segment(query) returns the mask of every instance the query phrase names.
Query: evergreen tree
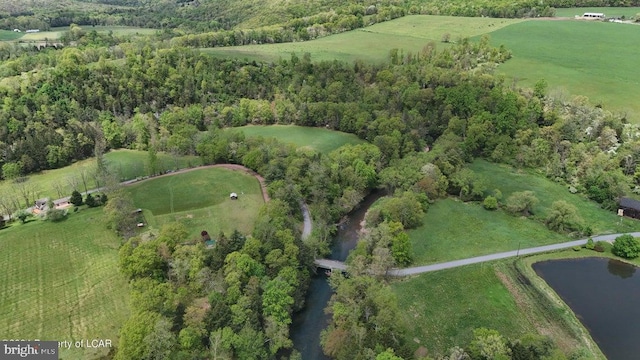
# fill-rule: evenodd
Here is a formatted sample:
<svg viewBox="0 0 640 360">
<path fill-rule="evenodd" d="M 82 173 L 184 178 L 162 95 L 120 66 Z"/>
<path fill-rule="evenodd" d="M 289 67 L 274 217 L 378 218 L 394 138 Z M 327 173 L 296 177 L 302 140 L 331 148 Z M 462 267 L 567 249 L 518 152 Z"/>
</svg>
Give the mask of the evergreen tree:
<svg viewBox="0 0 640 360">
<path fill-rule="evenodd" d="M 83 203 L 82 195 L 76 190 L 74 190 L 71 195 L 70 199 L 70 203 L 74 205 L 75 206 L 81 206 Z"/>
<path fill-rule="evenodd" d="M 85 204 L 90 207 L 95 207 L 99 205 L 91 194 L 87 194 L 85 201 Z"/>
</svg>

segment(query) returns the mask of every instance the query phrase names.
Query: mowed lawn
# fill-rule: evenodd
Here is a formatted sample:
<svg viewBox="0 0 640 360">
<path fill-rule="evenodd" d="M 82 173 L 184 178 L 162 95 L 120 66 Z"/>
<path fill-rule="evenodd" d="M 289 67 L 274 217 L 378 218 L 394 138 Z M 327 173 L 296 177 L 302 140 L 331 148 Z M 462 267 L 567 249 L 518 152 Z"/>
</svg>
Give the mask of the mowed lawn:
<svg viewBox="0 0 640 360">
<path fill-rule="evenodd" d="M 0 33 L 0 40 L 14 40 L 18 39 L 21 41 L 35 41 L 56 40 L 60 38 L 64 32 L 68 31 L 70 27 L 56 27 L 51 29 L 48 31 L 42 31 L 34 33 L 26 33 L 24 28 L 21 33 L 17 33 L 13 37 Z M 114 36 L 143 35 L 151 35 L 156 33 L 159 29 L 147 28 L 143 28 L 124 26 L 80 26 L 81 29 L 86 32 L 95 31 L 101 33 L 105 33 L 112 32 Z"/>
<path fill-rule="evenodd" d="M 84 191 L 84 186 L 81 180 L 81 174 L 84 170 L 88 176 L 87 189 L 95 188 L 95 183 L 91 175 L 96 165 L 95 158 L 80 161 L 63 168 L 43 171 L 37 174 L 28 175 L 28 183 L 36 189 L 39 198 L 49 197 L 53 199 L 69 196 L 72 191 L 70 180 L 78 181 L 80 191 Z M 108 152 L 105 156 L 108 167 L 122 180 L 127 180 L 147 175 L 148 154 L 144 151 L 128 150 L 123 149 Z M 186 156 L 174 157 L 168 154 L 158 153 L 158 166 L 160 170 L 176 169 L 199 165 L 201 164 L 200 158 L 193 156 Z M 14 184 L 9 181 L 0 181 L 0 194 L 12 192 Z M 62 188 L 62 197 L 55 188 L 55 184 L 60 184 Z"/>
<path fill-rule="evenodd" d="M 244 234 L 250 234 L 259 210 L 264 203 L 259 182 L 254 176 L 238 171 L 221 168 L 205 168 L 178 174 L 152 179 L 127 187 L 126 190 L 130 193 L 135 205 L 145 210 L 145 217 L 151 227 L 157 229 L 166 223 L 177 221 L 186 225 L 190 232 L 190 240 L 198 238 L 201 231 L 205 230 L 215 237 L 221 231 L 230 234 L 235 228 Z M 229 195 L 233 192 L 237 193 L 239 197 L 235 200 L 230 200 Z"/>
<path fill-rule="evenodd" d="M 534 192 L 539 202 L 533 209 L 534 216 L 542 220 L 547 216 L 553 203 L 558 200 L 563 200 L 575 206 L 586 225 L 590 226 L 595 234 L 621 233 L 640 230 L 640 221 L 627 218 L 620 219 L 616 213 L 604 210 L 596 203 L 579 194 L 571 194 L 568 190 L 567 186 L 554 182 L 543 176 L 531 173 L 525 170 L 518 170 L 506 165 L 501 165 L 478 159 L 469 166 L 473 171 L 487 179 L 488 190 L 498 189 L 503 193 L 503 202 L 514 192 L 529 190 Z"/>
<path fill-rule="evenodd" d="M 227 131 L 242 131 L 248 137 L 262 136 L 275 138 L 282 142 L 292 144 L 298 147 L 312 149 L 324 153 L 328 153 L 346 144 L 358 144 L 366 142 L 352 134 L 320 128 L 289 125 L 281 125 L 259 126 L 250 125 L 246 126 L 233 128 L 228 128 Z"/>
<path fill-rule="evenodd" d="M 530 20 L 511 25 L 494 31 L 490 35 L 492 44 L 496 46 L 504 45 L 513 52 L 513 57 L 499 67 L 498 71 L 505 74 L 508 78 L 517 80 L 519 85 L 531 87 L 540 79 L 544 79 L 548 82 L 550 91 L 565 91 L 572 95 L 583 95 L 588 97 L 593 104 L 600 104 L 606 109 L 616 112 L 626 112 L 629 120 L 640 124 L 640 103 L 637 98 L 640 93 L 640 80 L 638 76 L 638 60 L 640 56 L 640 26 L 596 21 L 568 20 L 564 21 L 548 20 Z"/>
<path fill-rule="evenodd" d="M 66 221 L 59 223 L 32 221 L 23 225 L 17 224 L 0 231 L 0 333 L 4 339 L 76 340 L 87 339 L 111 339 L 113 344 L 117 344 L 118 330 L 128 316 L 128 287 L 126 279 L 118 272 L 118 249 L 120 241 L 113 232 L 106 229 L 101 208 L 72 213 Z M 64 359 L 92 359 L 97 357 L 95 350 L 62 350 L 60 357 Z M 100 354 L 104 356 L 109 349 L 101 349 Z"/>
<path fill-rule="evenodd" d="M 423 225 L 408 232 L 413 248 L 415 265 L 421 265 L 448 261 L 513 250 L 569 241 L 569 237 L 549 231 L 543 224 L 530 219 L 512 216 L 501 210 L 493 211 L 485 210 L 480 204 L 471 202 L 465 203 L 454 198 L 448 198 L 437 201 L 431 205 L 423 218 Z"/>
<path fill-rule="evenodd" d="M 276 61 L 280 58 L 288 59 L 293 52 L 300 56 L 305 53 L 310 53 L 312 60 L 317 61 L 330 60 L 353 61 L 358 59 L 369 62 L 382 62 L 388 60 L 390 50 L 395 48 L 403 50 L 405 54 L 409 52 L 416 53 L 420 52 L 426 44 L 432 41 L 438 43 L 438 46 L 451 46 L 440 42 L 444 34 L 449 34 L 452 41 L 464 37 L 471 37 L 487 33 L 499 28 L 523 21 L 518 19 L 472 18 L 443 16 L 411 15 L 374 25 L 368 27 L 304 42 L 211 48 L 201 50 L 215 56 L 256 60 Z"/>
<path fill-rule="evenodd" d="M 478 264 L 419 275 L 394 282 L 392 287 L 398 299 L 400 309 L 405 309 L 401 314 L 401 320 L 408 330 L 406 335 L 407 341 L 426 348 L 430 356 L 445 354 L 448 349 L 454 346 L 466 346 L 473 337 L 473 329 L 481 327 L 494 329 L 509 338 L 515 339 L 527 333 L 535 333 L 536 329 L 526 317 L 522 315 L 521 310 L 509 291 L 499 279 L 493 266 L 489 264 Z"/>
</svg>

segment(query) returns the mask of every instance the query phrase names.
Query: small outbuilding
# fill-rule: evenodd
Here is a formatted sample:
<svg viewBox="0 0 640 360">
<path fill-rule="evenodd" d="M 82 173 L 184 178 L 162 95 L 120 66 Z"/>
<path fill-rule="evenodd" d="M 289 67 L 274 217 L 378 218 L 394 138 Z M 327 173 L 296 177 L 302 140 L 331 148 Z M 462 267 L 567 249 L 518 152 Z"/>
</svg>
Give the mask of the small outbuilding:
<svg viewBox="0 0 640 360">
<path fill-rule="evenodd" d="M 623 197 L 620 199 L 618 213 L 621 216 L 632 217 L 630 218 L 640 219 L 640 201 L 629 198 Z"/>
<path fill-rule="evenodd" d="M 235 200 L 239 199 L 238 198 L 238 197 L 237 193 L 233 192 L 230 195 L 230 199 Z"/>
</svg>

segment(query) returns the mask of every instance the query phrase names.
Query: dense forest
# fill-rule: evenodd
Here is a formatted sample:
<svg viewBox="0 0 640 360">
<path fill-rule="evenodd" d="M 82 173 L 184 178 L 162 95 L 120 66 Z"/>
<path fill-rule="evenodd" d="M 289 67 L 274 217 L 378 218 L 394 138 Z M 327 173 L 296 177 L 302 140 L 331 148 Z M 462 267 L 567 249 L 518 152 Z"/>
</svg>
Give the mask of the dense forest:
<svg viewBox="0 0 640 360">
<path fill-rule="evenodd" d="M 394 359 L 411 356 L 412 345 L 404 342 L 396 317 L 397 305 L 386 283 L 386 269 L 412 263 L 406 229 L 415 228 L 432 201 L 452 194 L 465 201 L 486 199 L 486 186 L 465 164 L 478 157 L 534 170 L 613 210 L 620 195 L 639 190 L 640 130 L 621 115 L 590 105 L 588 99 L 549 92 L 543 78 L 531 89 L 519 89 L 493 73 L 498 65 L 511 57 L 509 49 L 491 47 L 486 36 L 476 43 L 464 39 L 444 50 L 429 42 L 418 54 L 391 51 L 386 64 L 315 62 L 307 55 L 266 63 L 213 58 L 190 47 L 304 40 L 412 13 L 513 17 L 551 15 L 554 7 L 576 5 L 558 2 L 448 2 L 396 1 L 344 5 L 320 0 L 317 8 L 295 4 L 275 9 L 261 3 L 223 1 L 163 2 L 125 0 L 84 2 L 88 11 L 55 10 L 46 17 L 32 9 L 3 7 L 0 27 L 46 27 L 74 24 L 122 24 L 170 29 L 165 38 L 127 40 L 73 27 L 64 36 L 69 47 L 35 52 L 17 45 L 0 46 L 0 95 L 4 98 L 0 110 L 0 175 L 23 190 L 31 173 L 59 167 L 118 148 L 145 150 L 153 157 L 157 151 L 200 156 L 204 163 L 239 163 L 265 176 L 272 200 L 262 208 L 252 234 L 218 234 L 218 245 L 212 249 L 184 243 L 187 232 L 182 225 L 172 223 L 151 240 L 135 236 L 130 218 L 132 201 L 115 189 L 104 209 L 113 230 L 123 237 L 119 267 L 131 283 L 131 317 L 122 328 L 116 359 L 298 358 L 288 334 L 293 313 L 303 307 L 313 259 L 326 254 L 337 222 L 375 188 L 385 188 L 389 195 L 367 214 L 368 232 L 350 258 L 351 276 L 330 279 L 336 293 L 328 307 L 334 321 L 323 335 L 324 351 L 337 359 Z M 221 129 L 249 124 L 292 124 L 327 128 L 355 134 L 369 144 L 343 147 L 327 155 L 296 149 L 273 140 L 248 137 Z M 508 339 L 488 329 L 477 329 L 473 342 L 451 350 L 451 358 L 485 359 L 484 345 L 493 343 L 496 354 L 522 354 L 519 360 L 553 356 L 563 359 L 547 337 Z M 314 218 L 314 234 L 303 243 L 297 226 L 300 200 L 308 204 Z M 589 225 L 568 220 L 547 225 L 555 231 L 590 234 Z M 0 203 L 8 214 L 35 199 L 34 191 L 13 202 Z M 232 9 L 244 5 L 246 9 L 265 8 L 259 21 Z M 234 27 L 252 22 L 280 27 L 240 31 Z M 185 32 L 214 31 L 206 33 L 168 38 Z M 604 5 L 597 1 L 577 5 Z"/>
</svg>

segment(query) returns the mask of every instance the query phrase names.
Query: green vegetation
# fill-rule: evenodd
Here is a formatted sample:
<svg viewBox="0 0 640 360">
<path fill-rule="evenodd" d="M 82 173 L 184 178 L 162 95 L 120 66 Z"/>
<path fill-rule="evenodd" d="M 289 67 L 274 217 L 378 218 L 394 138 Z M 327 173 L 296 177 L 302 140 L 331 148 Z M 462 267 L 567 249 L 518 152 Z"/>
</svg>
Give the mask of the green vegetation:
<svg viewBox="0 0 640 360">
<path fill-rule="evenodd" d="M 419 265 L 460 259 L 493 253 L 568 241 L 568 237 L 549 231 L 544 225 L 533 220 L 512 216 L 501 210 L 493 211 L 486 210 L 478 203 L 465 203 L 455 199 L 449 198 L 438 201 L 432 205 L 423 217 L 423 225 L 417 229 L 408 231 L 413 247 L 414 263 Z"/>
<path fill-rule="evenodd" d="M 420 346 L 424 346 L 430 354 L 443 354 L 451 347 L 469 343 L 473 336 L 473 329 L 481 327 L 493 328 L 504 334 L 514 338 L 536 330 L 534 325 L 525 317 L 507 288 L 502 284 L 493 265 L 474 265 L 425 274 L 412 278 L 398 281 L 391 285 L 398 299 L 399 308 L 404 310 L 401 314 L 401 318 L 408 330 L 407 339 L 417 339 Z"/>
<path fill-rule="evenodd" d="M 611 249 L 612 253 L 618 256 L 628 259 L 632 259 L 636 258 L 640 256 L 640 241 L 629 234 L 625 234 L 616 238 Z"/>
<path fill-rule="evenodd" d="M 470 18 L 443 16 L 414 15 L 416 16 L 407 16 L 364 28 L 305 42 L 224 47 L 203 49 L 205 53 L 227 58 L 237 58 L 255 60 L 275 61 L 281 58 L 289 58 L 292 52 L 301 56 L 305 53 L 310 53 L 313 61 L 326 61 L 337 60 L 350 62 L 356 60 L 378 63 L 388 60 L 390 50 L 396 48 L 402 50 L 406 53 L 419 53 L 427 43 L 432 42 L 440 43 L 444 34 L 449 34 L 452 41 L 456 41 L 460 38 L 478 36 L 524 20 L 510 19 Z M 440 46 L 449 46 L 447 43 Z"/>
<path fill-rule="evenodd" d="M 556 17 L 573 17 L 576 15 L 580 15 L 580 16 L 586 12 L 603 13 L 608 17 L 619 17 L 624 16 L 628 19 L 633 17 L 640 12 L 640 7 L 580 7 L 576 8 L 556 8 Z"/>
<path fill-rule="evenodd" d="M 478 159 L 469 166 L 473 171 L 486 179 L 489 189 L 500 189 L 505 199 L 515 192 L 532 191 L 539 201 L 532 209 L 534 218 L 542 222 L 549 217 L 554 201 L 562 200 L 575 207 L 578 215 L 583 221 L 585 225 L 590 227 L 593 234 L 620 233 L 634 231 L 640 228 L 638 221 L 631 219 L 618 217 L 615 213 L 604 210 L 595 203 L 578 194 L 571 194 L 566 186 L 552 181 L 529 170 L 518 170 L 506 165 L 501 165 Z"/>
<path fill-rule="evenodd" d="M 0 307 L 0 333 L 9 338 L 72 340 L 77 339 L 111 339 L 115 344 L 120 326 L 126 319 L 129 311 L 127 282 L 117 270 L 119 239 L 111 232 L 106 230 L 101 208 L 71 213 L 63 223 L 29 221 L 25 224 L 15 224 L 6 229 L 0 230 L 0 282 L 1 286 Z M 107 349 L 62 350 L 61 357 L 67 359 L 94 358 L 97 354 L 106 355 Z"/>
<path fill-rule="evenodd" d="M 513 52 L 513 59 L 500 66 L 500 71 L 512 79 L 516 79 L 520 85 L 531 87 L 540 79 L 546 79 L 551 89 L 563 89 L 574 95 L 585 95 L 593 104 L 600 104 L 611 111 L 625 112 L 628 119 L 640 123 L 640 105 L 634 96 L 640 92 L 640 84 L 636 79 L 636 61 L 640 56 L 640 49 L 634 45 L 640 42 L 640 35 L 637 26 L 623 24 L 583 21 L 525 21 L 495 31 L 490 34 L 492 43 L 505 46 Z M 527 40 L 523 42 L 523 35 Z"/>
<path fill-rule="evenodd" d="M 80 161 L 63 168 L 42 171 L 41 173 L 29 175 L 27 182 L 37 192 L 37 198 L 48 197 L 54 199 L 65 197 L 70 195 L 74 187 L 81 192 L 84 192 L 84 185 L 81 178 L 83 171 L 87 178 L 87 189 L 95 189 L 95 180 L 93 175 L 97 163 L 94 158 Z M 109 168 L 123 181 L 147 175 L 147 152 L 122 149 L 109 152 L 104 156 Z M 161 152 L 158 156 L 158 168 L 162 171 L 200 165 L 200 158 L 193 156 L 172 156 Z M 5 180 L 0 182 L 0 193 L 7 193 L 12 192 L 15 186 L 12 181 Z"/>
<path fill-rule="evenodd" d="M 10 41 L 18 39 L 24 35 L 23 33 L 13 32 L 15 31 L 9 30 L 0 30 L 0 41 Z"/>
<path fill-rule="evenodd" d="M 251 233 L 258 211 L 264 202 L 259 183 L 253 176 L 240 171 L 236 171 L 220 168 L 206 168 L 168 176 L 152 179 L 127 187 L 126 191 L 130 194 L 135 206 L 147 210 L 144 214 L 146 219 L 153 228 L 158 229 L 164 224 L 178 221 L 184 224 L 189 230 L 189 241 L 198 238 L 201 231 L 205 230 L 215 238 L 221 230 L 228 234 L 236 229 L 245 234 Z M 228 195 L 235 191 L 239 196 L 238 200 L 230 200 Z"/>
<path fill-rule="evenodd" d="M 234 131 L 238 130 L 245 134 L 245 136 L 250 137 L 261 136 L 266 138 L 271 137 L 285 143 L 293 144 L 299 147 L 311 149 L 324 153 L 328 153 L 346 144 L 359 144 L 365 142 L 354 135 L 327 129 L 288 125 L 255 126 L 250 125 L 236 128 L 228 128 L 227 131 Z"/>
</svg>

